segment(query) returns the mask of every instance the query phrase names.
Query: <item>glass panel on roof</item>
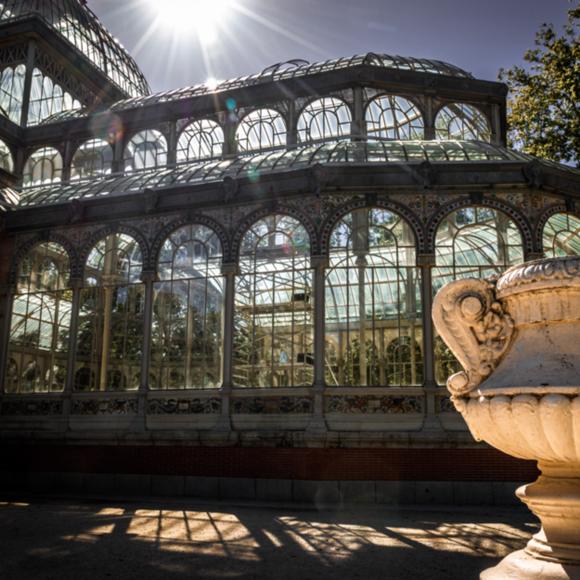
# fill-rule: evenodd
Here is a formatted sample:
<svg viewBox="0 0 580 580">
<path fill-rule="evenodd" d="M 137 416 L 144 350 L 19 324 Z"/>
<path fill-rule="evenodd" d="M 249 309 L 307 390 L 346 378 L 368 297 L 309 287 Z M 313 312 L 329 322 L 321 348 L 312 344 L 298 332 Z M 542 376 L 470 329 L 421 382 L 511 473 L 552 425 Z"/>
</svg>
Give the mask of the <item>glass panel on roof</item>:
<svg viewBox="0 0 580 580">
<path fill-rule="evenodd" d="M 491 129 L 488 121 L 485 115 L 477 108 L 471 105 L 463 103 L 453 103 L 442 108 L 438 113 L 435 120 L 436 138 L 444 140 L 472 140 L 489 142 L 491 139 Z"/>
<path fill-rule="evenodd" d="M 153 129 L 147 129 L 134 135 L 126 146 L 125 151 L 125 172 L 128 173 L 145 169 L 162 167 L 166 165 L 167 161 L 167 141 L 161 132 Z"/>
<path fill-rule="evenodd" d="M 367 106 L 365 117 L 367 128 L 367 138 L 372 138 L 402 140 L 424 139 L 424 123 L 423 116 L 417 105 L 411 101 L 402 97 L 394 95 L 379 95 L 371 100 Z"/>
<path fill-rule="evenodd" d="M 21 124 L 23 100 L 25 76 L 26 76 L 26 66 L 22 64 L 15 67 L 8 67 L 3 70 L 0 76 L 0 114 L 8 118 L 14 123 Z"/>
<path fill-rule="evenodd" d="M 177 163 L 187 161 L 205 159 L 213 159 L 221 156 L 223 152 L 224 136 L 223 130 L 219 124 L 212 120 L 204 119 L 203 120 L 195 121 L 186 126 L 180 134 L 177 145 Z"/>
<path fill-rule="evenodd" d="M 332 97 L 325 97 L 311 102 L 305 106 L 299 116 L 297 126 L 298 140 L 303 143 L 311 141 L 334 139 L 350 135 L 352 117 L 350 109 L 346 103 L 340 99 Z"/>
<path fill-rule="evenodd" d="M 100 139 L 92 139 L 80 145 L 73 157 L 71 167 L 71 181 L 80 180 L 108 175 L 112 172 L 113 150 L 107 141 Z"/>
<path fill-rule="evenodd" d="M 48 242 L 36 246 L 26 255 L 19 265 L 17 291 L 12 304 L 10 335 L 8 346 L 8 364 L 5 387 L 8 393 L 27 393 L 63 391 L 65 386 L 72 304 L 72 293 L 69 287 L 69 258 L 63 247 L 56 243 Z"/>
<path fill-rule="evenodd" d="M 23 173 L 23 186 L 26 187 L 42 185 L 61 182 L 62 177 L 63 163 L 61 154 L 54 148 L 45 147 L 36 150 L 30 156 L 26 162 Z"/>
<path fill-rule="evenodd" d="M 305 229 L 296 219 L 282 215 L 271 215 L 253 224 L 243 238 L 239 259 L 240 273 L 236 280 L 234 327 L 234 380 L 236 385 L 248 387 L 271 387 L 310 386 L 313 380 L 313 323 L 312 280 L 309 237 Z"/>
<path fill-rule="evenodd" d="M 419 385 L 423 383 L 422 326 L 420 288 L 420 272 L 416 266 L 415 239 L 410 226 L 397 215 L 386 210 L 365 208 L 349 213 L 338 222 L 331 234 L 329 267 L 326 280 L 326 335 L 325 372 L 327 384 L 334 386 L 386 386 Z"/>
<path fill-rule="evenodd" d="M 570 213 L 559 213 L 554 215 L 545 224 L 543 234 L 543 246 L 545 257 L 580 256 L 580 218 Z"/>
<path fill-rule="evenodd" d="M 271 109 L 261 109 L 252 112 L 242 118 L 236 131 L 236 139 L 239 152 L 254 151 L 261 151 L 267 149 L 284 146 L 286 143 L 286 124 L 284 119 L 278 111 Z"/>
<path fill-rule="evenodd" d="M 160 389 L 217 388 L 221 382 L 222 355 L 221 351 L 223 306 L 223 277 L 221 273 L 222 250 L 219 238 L 211 229 L 202 225 L 189 225 L 180 228 L 172 233 L 163 244 L 158 261 L 158 271 L 161 281 L 155 284 L 152 337 L 151 369 L 156 381 L 150 388 Z"/>
</svg>

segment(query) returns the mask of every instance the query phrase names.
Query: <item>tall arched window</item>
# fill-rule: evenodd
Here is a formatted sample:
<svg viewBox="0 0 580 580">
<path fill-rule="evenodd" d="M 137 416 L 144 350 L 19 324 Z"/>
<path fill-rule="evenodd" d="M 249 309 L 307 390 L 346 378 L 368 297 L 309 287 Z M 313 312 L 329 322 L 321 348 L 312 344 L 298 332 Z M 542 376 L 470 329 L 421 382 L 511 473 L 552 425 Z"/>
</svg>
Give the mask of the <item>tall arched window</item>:
<svg viewBox="0 0 580 580">
<path fill-rule="evenodd" d="M 152 338 L 151 367 L 157 382 L 149 387 L 165 389 L 201 388 L 216 388 L 221 384 L 222 350 L 223 281 L 221 272 L 222 252 L 220 240 L 212 230 L 202 225 L 188 225 L 178 229 L 169 236 L 162 247 L 158 264 L 159 282 L 155 284 Z"/>
<path fill-rule="evenodd" d="M 396 214 L 382 209 L 358 209 L 344 216 L 336 226 L 331 235 L 329 268 L 326 283 L 326 341 L 335 345 L 337 355 L 334 363 L 325 357 L 326 383 L 333 386 L 380 386 L 420 385 L 423 381 L 423 369 L 421 349 L 422 339 L 421 292 L 420 273 L 416 266 L 415 239 L 410 226 Z"/>
<path fill-rule="evenodd" d="M 250 387 L 274 387 L 311 385 L 313 380 L 313 323 L 312 280 L 309 237 L 305 229 L 296 219 L 282 215 L 271 215 L 256 222 L 246 233 L 243 239 L 240 252 L 240 274 L 237 279 L 234 327 L 234 380 L 236 385 Z"/>
<path fill-rule="evenodd" d="M 110 234 L 95 245 L 88 257 L 85 267 L 85 284 L 81 294 L 74 386 L 76 390 L 86 391 L 126 390 L 139 387 L 129 378 L 139 375 L 141 367 L 143 332 L 144 286 L 141 282 L 142 256 L 138 243 L 130 236 L 123 234 Z"/>
<path fill-rule="evenodd" d="M 252 112 L 245 116 L 240 122 L 236 132 L 236 138 L 239 152 L 254 151 L 259 151 L 284 146 L 286 143 L 286 124 L 282 116 L 278 111 L 271 109 L 261 109 Z"/>
<path fill-rule="evenodd" d="M 500 274 L 509 267 L 523 261 L 523 247 L 521 234 L 515 223 L 502 212 L 482 207 L 466 207 L 450 214 L 443 219 L 438 228 L 436 236 L 436 266 L 433 271 L 433 289 L 436 293 L 443 285 L 455 279 L 468 278 L 484 278 Z M 449 375 L 460 370 L 458 363 L 439 337 L 436 337 L 435 352 L 435 370 L 438 383 L 444 384 Z"/>
<path fill-rule="evenodd" d="M 62 391 L 65 385 L 71 312 L 72 293 L 69 287 L 69 258 L 63 247 L 55 243 L 43 243 L 34 247 L 20 263 L 17 291 L 13 301 L 8 356 L 9 364 L 7 370 L 6 391 L 20 393 Z"/>
<path fill-rule="evenodd" d="M 61 155 L 55 148 L 45 147 L 36 150 L 30 156 L 26 162 L 23 173 L 23 186 L 35 186 L 61 182 L 62 177 L 63 163 Z"/>
<path fill-rule="evenodd" d="M 20 124 L 21 120 L 23 101 L 24 85 L 26 74 L 26 68 L 23 63 L 13 68 L 9 67 L 4 69 L 0 76 L 0 113 L 16 124 Z"/>
<path fill-rule="evenodd" d="M 340 99 L 332 97 L 326 97 L 310 102 L 303 110 L 299 117 L 297 125 L 298 138 L 300 142 L 320 141 L 340 138 L 350 135 L 352 118 L 350 110 L 347 104 Z"/>
<path fill-rule="evenodd" d="M 8 172 L 12 172 L 14 168 L 13 159 L 10 150 L 6 144 L 0 139 L 0 169 Z"/>
<path fill-rule="evenodd" d="M 129 172 L 152 168 L 162 167 L 166 165 L 167 161 L 167 141 L 161 132 L 151 129 L 147 129 L 134 135 L 127 145 L 125 151 L 125 171 Z"/>
<path fill-rule="evenodd" d="M 486 116 L 478 109 L 472 105 L 461 103 L 453 103 L 442 108 L 438 113 L 435 120 L 436 138 L 443 140 L 476 140 L 489 142 L 491 138 L 491 130 Z"/>
<path fill-rule="evenodd" d="M 543 235 L 543 249 L 546 257 L 552 257 L 576 255 L 580 255 L 580 219 L 572 214 L 559 213 L 550 217 L 544 226 Z"/>
<path fill-rule="evenodd" d="M 88 178 L 104 176 L 110 174 L 112 170 L 113 154 L 113 149 L 107 141 L 100 139 L 92 139 L 81 144 L 73 156 L 71 168 L 71 180 L 80 180 Z"/>
<path fill-rule="evenodd" d="M 177 163 L 194 160 L 211 159 L 220 157 L 223 151 L 224 137 L 224 133 L 220 125 L 214 121 L 206 119 L 195 121 L 184 128 L 179 137 L 177 145 Z"/>
<path fill-rule="evenodd" d="M 424 121 L 420 110 L 414 103 L 402 97 L 394 95 L 379 95 L 370 101 L 367 107 L 365 115 L 368 138 L 400 140 L 420 140 L 424 138 Z"/>
</svg>

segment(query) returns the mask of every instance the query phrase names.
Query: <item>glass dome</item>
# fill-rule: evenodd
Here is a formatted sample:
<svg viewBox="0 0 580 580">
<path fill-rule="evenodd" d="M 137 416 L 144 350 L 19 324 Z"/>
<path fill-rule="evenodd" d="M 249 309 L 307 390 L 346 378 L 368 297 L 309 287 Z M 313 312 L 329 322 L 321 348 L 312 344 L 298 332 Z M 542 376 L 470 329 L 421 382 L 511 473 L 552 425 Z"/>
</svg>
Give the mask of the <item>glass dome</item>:
<svg viewBox="0 0 580 580">
<path fill-rule="evenodd" d="M 4 0 L 0 5 L 0 23 L 32 16 L 40 17 L 52 28 L 87 58 L 129 97 L 141 97 L 149 94 L 150 90 L 147 81 L 133 59 L 123 47 L 102 25 L 94 14 L 86 5 L 85 0 Z"/>
</svg>

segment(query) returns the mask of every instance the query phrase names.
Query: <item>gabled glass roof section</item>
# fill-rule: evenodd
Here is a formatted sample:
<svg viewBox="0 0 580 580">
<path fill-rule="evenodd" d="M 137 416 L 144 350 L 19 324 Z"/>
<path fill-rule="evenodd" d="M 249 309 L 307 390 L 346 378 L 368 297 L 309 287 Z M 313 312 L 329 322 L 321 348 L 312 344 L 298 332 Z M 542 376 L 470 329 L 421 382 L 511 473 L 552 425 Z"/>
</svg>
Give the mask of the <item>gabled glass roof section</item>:
<svg viewBox="0 0 580 580">
<path fill-rule="evenodd" d="M 159 190 L 187 185 L 189 186 L 221 181 L 225 178 L 258 180 L 263 175 L 307 168 L 317 164 L 358 164 L 417 164 L 427 161 L 434 163 L 509 161 L 529 162 L 532 158 L 488 143 L 469 141 L 395 141 L 373 142 L 340 142 L 301 147 L 227 159 L 179 164 L 175 167 L 137 172 L 127 175 L 114 175 L 101 179 L 93 179 L 72 184 L 37 188 L 25 188 L 21 194 L 19 208 L 65 203 L 72 200 L 140 192 L 149 189 Z"/>
<path fill-rule="evenodd" d="M 313 64 L 303 60 L 293 60 L 273 65 L 266 68 L 260 73 L 223 81 L 213 85 L 201 84 L 179 89 L 142 96 L 119 101 L 113 104 L 109 109 L 115 112 L 216 93 L 272 82 L 296 78 L 302 78 L 329 71 L 345 69 L 366 65 L 390 69 L 402 70 L 464 78 L 473 78 L 471 74 L 451 64 L 442 61 L 398 56 L 394 55 L 369 53 L 362 55 L 339 58 Z M 89 114 L 85 111 L 79 111 L 67 118 L 79 117 Z M 52 121 L 65 120 L 65 118 L 59 118 Z"/>
<path fill-rule="evenodd" d="M 150 94 L 150 88 L 144 76 L 133 59 L 123 47 L 102 25 L 96 16 L 86 5 L 85 0 L 1 0 L 0 5 L 0 25 L 12 21 L 32 16 L 40 17 L 54 30 L 75 47 L 77 51 L 87 58 L 113 82 L 127 97 L 142 97 Z"/>
</svg>

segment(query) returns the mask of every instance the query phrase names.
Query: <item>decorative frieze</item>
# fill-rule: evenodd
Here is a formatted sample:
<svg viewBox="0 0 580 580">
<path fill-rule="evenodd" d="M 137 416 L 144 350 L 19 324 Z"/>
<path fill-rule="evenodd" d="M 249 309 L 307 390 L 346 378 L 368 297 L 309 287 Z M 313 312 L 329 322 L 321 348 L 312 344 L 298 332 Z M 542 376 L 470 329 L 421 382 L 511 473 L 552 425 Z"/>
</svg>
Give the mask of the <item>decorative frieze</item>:
<svg viewBox="0 0 580 580">
<path fill-rule="evenodd" d="M 79 415 L 87 415 L 91 416 L 104 415 L 126 415 L 137 414 L 138 410 L 138 401 L 136 398 L 128 399 L 123 399 L 117 398 L 115 399 L 95 400 L 91 399 L 75 400 L 72 406 L 72 414 Z"/>
<path fill-rule="evenodd" d="M 40 416 L 61 415 L 63 410 L 63 402 L 56 400 L 39 399 L 41 400 L 16 400 L 12 401 L 8 400 L 3 401 L 1 407 L 1 415 L 6 416 Z"/>
<path fill-rule="evenodd" d="M 307 414 L 312 413 L 313 407 L 313 402 L 312 398 L 306 397 L 245 397 L 232 400 L 232 412 L 235 414 Z"/>
<path fill-rule="evenodd" d="M 191 399 L 179 398 L 162 399 L 160 398 L 150 399 L 147 404 L 147 414 L 154 415 L 184 415 L 207 414 L 220 414 L 222 406 L 221 399 L 214 397 L 212 398 L 195 398 Z"/>
<path fill-rule="evenodd" d="M 325 406 L 328 413 L 359 414 L 396 414 L 419 413 L 423 413 L 423 398 L 414 396 L 383 396 L 363 395 L 361 396 L 356 395 L 352 396 L 335 396 L 327 397 Z"/>
</svg>

